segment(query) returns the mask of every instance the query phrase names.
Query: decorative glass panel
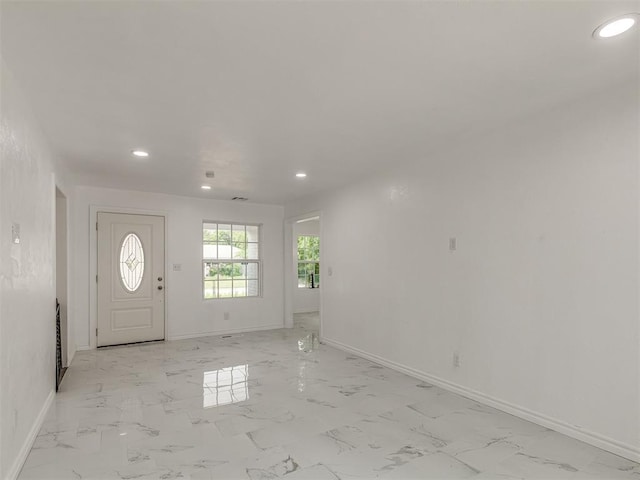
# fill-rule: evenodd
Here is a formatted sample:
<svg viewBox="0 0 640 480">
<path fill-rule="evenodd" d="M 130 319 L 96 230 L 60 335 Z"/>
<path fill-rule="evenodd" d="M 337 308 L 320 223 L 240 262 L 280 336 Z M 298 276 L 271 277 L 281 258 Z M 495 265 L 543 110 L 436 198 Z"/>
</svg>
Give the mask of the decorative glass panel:
<svg viewBox="0 0 640 480">
<path fill-rule="evenodd" d="M 120 273 L 123 285 L 127 291 L 132 293 L 138 290 L 142 281 L 144 273 L 144 251 L 139 237 L 134 233 L 130 233 L 123 240 L 120 250 Z"/>
</svg>

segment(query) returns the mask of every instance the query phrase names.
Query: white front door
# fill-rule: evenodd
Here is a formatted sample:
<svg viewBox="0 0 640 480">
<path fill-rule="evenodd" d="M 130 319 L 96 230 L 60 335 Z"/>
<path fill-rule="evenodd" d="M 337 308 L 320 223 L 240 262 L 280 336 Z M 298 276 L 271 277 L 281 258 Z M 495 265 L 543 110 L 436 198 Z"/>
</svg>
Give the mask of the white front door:
<svg viewBox="0 0 640 480">
<path fill-rule="evenodd" d="M 98 263 L 97 267 L 98 315 L 97 346 L 103 346 L 164 339 L 165 295 L 165 260 L 164 217 L 148 215 L 118 214 L 98 212 Z"/>
</svg>

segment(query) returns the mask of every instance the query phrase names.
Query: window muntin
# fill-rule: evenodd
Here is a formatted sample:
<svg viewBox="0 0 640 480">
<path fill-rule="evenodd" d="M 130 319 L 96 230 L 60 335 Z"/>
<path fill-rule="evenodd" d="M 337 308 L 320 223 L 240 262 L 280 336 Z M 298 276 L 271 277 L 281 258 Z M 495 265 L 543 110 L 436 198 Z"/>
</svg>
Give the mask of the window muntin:
<svg viewBox="0 0 640 480">
<path fill-rule="evenodd" d="M 135 293 L 139 288 L 142 282 L 144 274 L 144 250 L 140 238 L 134 233 L 129 233 L 124 238 L 121 244 L 119 259 L 119 266 L 121 281 L 126 291 L 130 293 Z"/>
<path fill-rule="evenodd" d="M 203 222 L 203 295 L 205 299 L 255 297 L 260 296 L 260 272 L 261 268 L 260 251 L 260 225 L 237 224 L 214 222 Z"/>
<path fill-rule="evenodd" d="M 318 288 L 320 285 L 320 266 L 319 261 L 320 252 L 319 237 L 315 235 L 301 235 L 297 237 L 298 257 L 297 269 L 298 283 L 298 288 Z"/>
</svg>

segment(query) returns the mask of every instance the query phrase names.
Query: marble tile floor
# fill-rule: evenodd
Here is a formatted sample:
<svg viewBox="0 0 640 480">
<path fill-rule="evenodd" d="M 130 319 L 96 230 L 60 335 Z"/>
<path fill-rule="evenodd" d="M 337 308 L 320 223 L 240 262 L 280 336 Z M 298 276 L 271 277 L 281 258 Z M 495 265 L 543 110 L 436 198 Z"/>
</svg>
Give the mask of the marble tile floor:
<svg viewBox="0 0 640 480">
<path fill-rule="evenodd" d="M 560 434 L 317 342 L 317 317 L 307 314 L 297 316 L 294 328 L 233 335 L 229 338 L 213 337 L 78 352 L 21 472 L 20 479 L 271 479 L 283 477 L 290 480 L 383 479 L 640 479 L 640 465 Z"/>
</svg>

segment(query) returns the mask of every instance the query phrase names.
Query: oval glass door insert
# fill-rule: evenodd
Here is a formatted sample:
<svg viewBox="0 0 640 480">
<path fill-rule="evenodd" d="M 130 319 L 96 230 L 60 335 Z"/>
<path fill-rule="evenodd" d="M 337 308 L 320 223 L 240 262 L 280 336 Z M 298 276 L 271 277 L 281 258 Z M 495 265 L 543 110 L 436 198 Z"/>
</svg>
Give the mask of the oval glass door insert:
<svg viewBox="0 0 640 480">
<path fill-rule="evenodd" d="M 143 279 L 144 271 L 144 251 L 139 237 L 134 233 L 129 233 L 123 240 L 120 250 L 120 275 L 124 286 L 127 291 L 131 293 L 135 292 L 140 286 Z"/>
</svg>

